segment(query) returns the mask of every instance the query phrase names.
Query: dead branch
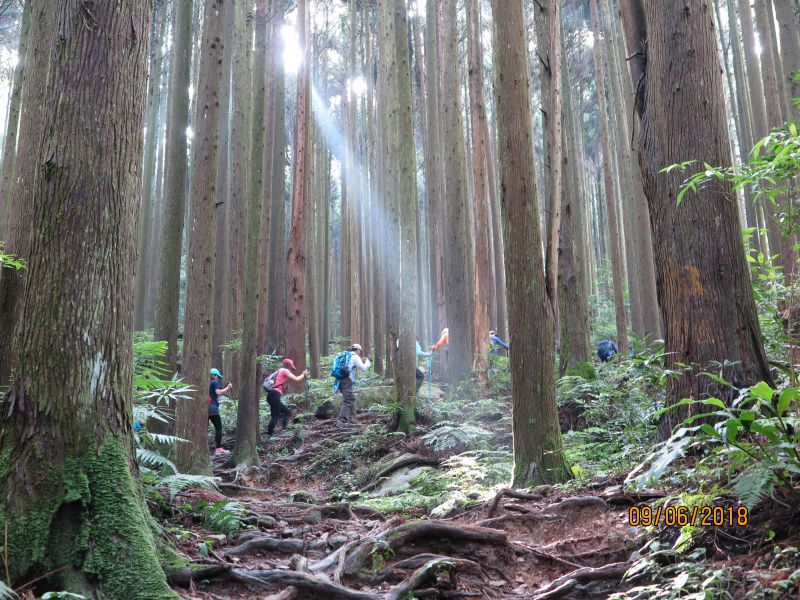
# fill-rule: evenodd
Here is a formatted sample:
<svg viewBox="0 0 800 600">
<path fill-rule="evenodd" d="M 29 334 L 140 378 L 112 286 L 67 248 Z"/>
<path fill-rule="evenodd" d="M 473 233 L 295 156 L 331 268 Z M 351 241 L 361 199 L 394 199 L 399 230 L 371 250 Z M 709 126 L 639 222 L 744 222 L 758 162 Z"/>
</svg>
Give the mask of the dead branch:
<svg viewBox="0 0 800 600">
<path fill-rule="evenodd" d="M 620 579 L 628 569 L 630 565 L 628 562 L 619 562 L 602 566 L 597 568 L 583 567 L 569 573 L 555 580 L 548 585 L 537 592 L 533 597 L 536 600 L 544 600 L 559 597 L 566 594 L 579 583 L 602 580 Z"/>
</svg>

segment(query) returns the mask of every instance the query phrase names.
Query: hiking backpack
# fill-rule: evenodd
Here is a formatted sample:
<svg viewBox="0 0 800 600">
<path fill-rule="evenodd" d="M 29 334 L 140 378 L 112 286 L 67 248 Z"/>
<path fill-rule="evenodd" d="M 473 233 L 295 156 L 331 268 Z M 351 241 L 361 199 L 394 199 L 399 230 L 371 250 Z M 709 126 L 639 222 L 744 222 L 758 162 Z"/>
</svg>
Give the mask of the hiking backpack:
<svg viewBox="0 0 800 600">
<path fill-rule="evenodd" d="M 347 378 L 350 374 L 349 364 L 352 353 L 347 351 L 342 351 L 336 355 L 331 372 L 331 376 L 338 380 Z"/>
<path fill-rule="evenodd" d="M 277 370 L 265 378 L 262 384 L 262 388 L 266 391 L 271 391 L 275 389 L 275 383 L 277 378 L 278 370 Z"/>
</svg>

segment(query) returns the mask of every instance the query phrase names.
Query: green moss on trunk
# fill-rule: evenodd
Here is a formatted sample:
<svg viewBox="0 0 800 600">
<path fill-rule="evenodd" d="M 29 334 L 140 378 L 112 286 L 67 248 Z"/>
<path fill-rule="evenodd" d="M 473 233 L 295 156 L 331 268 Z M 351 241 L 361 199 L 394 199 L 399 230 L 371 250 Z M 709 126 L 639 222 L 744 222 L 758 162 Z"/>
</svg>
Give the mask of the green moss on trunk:
<svg viewBox="0 0 800 600">
<path fill-rule="evenodd" d="M 46 584 L 66 590 L 110 599 L 141 600 L 177 598 L 167 585 L 155 545 L 148 515 L 129 465 L 127 453 L 120 440 L 109 437 L 97 453 L 81 459 L 67 458 L 61 472 L 51 468 L 49 477 L 37 485 L 38 498 L 24 506 L 20 514 L 7 515 L 5 504 L 0 511 L 0 526 L 8 528 L 8 558 L 12 583 L 18 584 L 48 572 L 58 570 Z M 9 477 L 9 450 L 0 455 L 0 479 L 5 480 Z"/>
</svg>

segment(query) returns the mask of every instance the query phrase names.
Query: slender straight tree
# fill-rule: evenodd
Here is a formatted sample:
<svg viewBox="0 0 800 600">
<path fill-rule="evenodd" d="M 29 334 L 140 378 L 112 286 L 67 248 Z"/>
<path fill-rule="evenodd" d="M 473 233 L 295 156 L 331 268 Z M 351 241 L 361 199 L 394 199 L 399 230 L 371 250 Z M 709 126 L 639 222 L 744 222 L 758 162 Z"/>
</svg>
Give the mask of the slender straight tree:
<svg viewBox="0 0 800 600">
<path fill-rule="evenodd" d="M 193 126 L 195 133 L 193 149 L 188 238 L 186 302 L 184 335 L 183 370 L 185 381 L 196 388 L 189 398 L 177 404 L 176 411 L 176 434 L 187 442 L 178 445 L 176 464 L 183 473 L 209 473 L 211 468 L 208 447 L 207 419 L 208 375 L 210 366 L 213 319 L 215 275 L 216 200 L 219 99 L 222 75 L 223 43 L 223 0 L 207 0 L 204 14 L 197 96 Z"/>
<path fill-rule="evenodd" d="M 690 159 L 722 166 L 730 165 L 731 159 L 723 96 L 723 84 L 713 25 L 713 13 L 708 0 L 688 0 L 680 6 L 668 3 L 622 0 L 628 54 L 636 54 L 629 64 L 632 82 L 643 81 L 637 106 L 642 122 L 639 155 L 650 209 L 660 305 L 665 326 L 666 368 L 679 370 L 679 375 L 668 382 L 668 407 L 685 397 L 733 399 L 737 389 L 762 380 L 773 383 L 764 350 L 741 237 L 736 204 L 730 186 L 720 181 L 687 196 L 679 207 L 675 201 L 685 176 L 682 172 L 663 172 L 664 167 Z M 662 415 L 659 427 L 660 436 L 665 439 L 693 410 L 688 406 L 680 406 Z M 721 385 L 701 374 L 713 368 L 712 364 L 724 364 L 721 375 L 736 388 Z M 691 371 L 678 368 L 680 364 L 693 366 Z M 706 93 L 697 94 L 698 80 Z"/>
<path fill-rule="evenodd" d="M 400 304 L 399 344 L 395 377 L 398 403 L 401 407 L 397 424 L 397 430 L 408 432 L 414 428 L 416 403 L 415 373 L 416 369 L 417 297 L 417 206 L 416 163 L 414 136 L 405 135 L 398 138 L 398 195 L 399 215 L 401 288 L 402 300 Z M 414 127 L 412 105 L 411 72 L 409 58 L 409 30 L 405 5 L 405 0 L 392 0 L 390 16 L 394 19 L 395 49 L 397 75 L 396 79 L 397 121 L 398 131 L 412 132 Z"/>
<path fill-rule="evenodd" d="M 72 2 L 32 0 L 31 49 L 37 56 L 31 62 L 24 103 L 38 100 L 37 88 L 49 90 L 35 126 L 25 128 L 20 139 L 20 157 L 35 155 L 34 168 L 24 179 L 30 210 L 27 225 L 35 252 L 25 256 L 30 276 L 13 342 L 18 359 L 14 380 L 5 402 L 5 425 L 0 432 L 0 451 L 4 457 L 2 476 L 4 542 L 7 564 L 8 585 L 18 585 L 44 573 L 49 589 L 68 589 L 89 597 L 145 599 L 178 598 L 168 587 L 159 561 L 146 506 L 137 483 L 131 426 L 132 390 L 133 271 L 136 253 L 136 214 L 139 200 L 150 12 L 149 3 L 120 1 L 95 5 L 88 20 L 85 8 Z M 52 50 L 39 56 L 41 39 Z M 97 81 L 103 81 L 105 93 L 97 95 Z"/>
<path fill-rule="evenodd" d="M 137 243 L 138 253 L 136 272 L 134 312 L 134 326 L 136 330 L 142 330 L 146 328 L 145 317 L 148 283 L 152 275 L 148 272 L 149 254 L 151 246 L 150 236 L 153 213 L 154 180 L 156 163 L 156 152 L 159 132 L 157 119 L 161 86 L 163 55 L 162 50 L 163 37 L 166 31 L 166 6 L 162 0 L 153 0 L 149 61 L 149 70 L 145 124 L 146 130 L 142 176 L 142 195 L 140 201 L 138 239 Z"/>
<path fill-rule="evenodd" d="M 610 116 L 607 110 L 607 101 L 605 71 L 600 31 L 598 0 L 590 0 L 591 19 L 595 42 L 593 48 L 595 68 L 601 143 L 603 156 L 603 179 L 608 221 L 608 228 L 612 269 L 612 279 L 615 307 L 617 344 L 622 355 L 627 354 L 627 317 L 625 303 L 620 230 L 617 214 L 616 201 L 617 190 L 614 179 L 609 123 Z"/>
<path fill-rule="evenodd" d="M 782 84 L 786 88 L 789 101 L 789 117 L 795 119 L 800 118 L 800 111 L 792 99 L 800 97 L 800 81 L 795 77 L 800 71 L 800 25 L 795 4 L 790 0 L 773 0 L 776 18 L 778 22 L 784 80 Z"/>
<path fill-rule="evenodd" d="M 459 38 L 457 24 L 456 0 L 444 0 L 441 5 L 441 18 L 442 62 L 440 66 L 441 87 L 448 95 L 441 97 L 441 139 L 445 179 L 445 221 L 447 226 L 443 227 L 444 257 L 444 271 L 448 325 L 450 338 L 447 369 L 449 380 L 455 384 L 469 375 L 472 363 L 472 325 L 470 276 L 468 272 L 469 244 L 472 237 L 468 232 L 465 141 L 459 81 Z"/>
<path fill-rule="evenodd" d="M 228 267 L 229 256 L 228 247 L 228 234 L 230 222 L 230 173 L 231 109 L 232 101 L 231 94 L 233 55 L 235 46 L 236 22 L 236 2 L 229 2 L 225 4 L 223 55 L 223 79 L 220 96 L 219 140 L 217 186 L 217 206 L 222 207 L 216 222 L 216 241 L 217 247 L 215 271 L 218 275 L 214 291 L 214 322 L 212 342 L 212 365 L 219 368 L 224 368 L 222 345 L 228 342 L 230 338 L 229 316 L 227 307 L 230 287 L 230 271 Z"/>
<path fill-rule="evenodd" d="M 163 245 L 160 258 L 158 278 L 160 282 L 157 296 L 154 333 L 154 340 L 167 340 L 166 362 L 174 369 L 178 361 L 177 341 L 179 314 L 181 250 L 184 226 L 185 204 L 185 190 L 187 175 L 187 130 L 189 118 L 189 88 L 192 46 L 192 0 L 173 0 L 172 49 L 169 73 L 169 92 L 165 157 L 164 210 L 162 220 L 162 232 Z"/>
<path fill-rule="evenodd" d="M 26 69 L 26 59 L 31 12 L 31 2 L 25 2 L 21 18 L 18 47 L 17 48 L 17 63 L 14 69 L 8 112 L 4 142 L 3 146 L 2 165 L 0 172 L 0 240 L 3 239 L 6 228 L 7 210 L 12 189 L 15 160 L 17 149 L 17 135 Z"/>
<path fill-rule="evenodd" d="M 476 216 L 475 230 L 474 291 L 474 330 L 473 369 L 484 384 L 488 384 L 489 332 L 489 288 L 493 286 L 489 276 L 490 254 L 489 250 L 490 222 L 487 169 L 486 112 L 483 94 L 483 66 L 480 31 L 480 0 L 467 0 L 468 46 L 468 71 L 471 129 L 474 200 Z"/>
<path fill-rule="evenodd" d="M 257 354 L 259 294 L 261 287 L 261 219 L 263 207 L 263 187 L 262 176 L 264 147 L 263 143 L 266 64 L 266 0 L 258 0 L 255 13 L 255 53 L 252 90 L 253 98 L 253 113 L 251 139 L 250 181 L 248 188 L 247 228 L 244 289 L 243 322 L 239 380 L 240 390 L 237 414 L 236 439 L 232 462 L 238 465 L 256 465 L 260 463 L 258 453 L 259 405 L 260 388 L 257 378 L 256 358 Z"/>
<path fill-rule="evenodd" d="M 513 390 L 513 416 L 512 420 L 514 463 L 513 487 L 519 487 L 563 481 L 570 477 L 570 470 L 565 460 L 558 420 L 555 385 L 555 361 L 551 352 L 542 352 L 540 348 L 553 348 L 555 344 L 553 311 L 547 291 L 542 257 L 532 138 L 531 95 L 526 47 L 526 39 L 521 0 L 492 0 L 494 27 L 495 98 L 497 112 L 501 199 L 506 256 L 505 270 L 510 314 L 526 314 L 528 318 L 518 320 L 511 334 L 510 364 Z"/>
<path fill-rule="evenodd" d="M 295 134 L 294 138 L 295 154 L 292 187 L 292 210 L 288 257 L 288 295 L 286 319 L 286 355 L 292 357 L 299 371 L 305 370 L 306 364 L 306 324 L 305 279 L 306 261 L 305 250 L 307 191 L 306 171 L 308 167 L 308 94 L 309 88 L 308 59 L 310 55 L 308 45 L 306 10 L 306 0 L 298 0 L 298 20 L 299 44 L 305 54 L 297 73 L 297 93 Z M 294 390 L 301 384 L 294 384 Z"/>
</svg>

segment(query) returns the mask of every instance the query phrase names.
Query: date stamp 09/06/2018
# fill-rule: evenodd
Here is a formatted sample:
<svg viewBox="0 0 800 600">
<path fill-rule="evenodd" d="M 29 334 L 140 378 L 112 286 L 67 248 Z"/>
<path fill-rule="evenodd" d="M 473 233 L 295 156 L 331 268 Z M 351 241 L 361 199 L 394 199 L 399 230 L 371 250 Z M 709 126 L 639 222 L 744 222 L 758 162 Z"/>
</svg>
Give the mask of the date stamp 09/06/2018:
<svg viewBox="0 0 800 600">
<path fill-rule="evenodd" d="M 689 525 L 698 527 L 747 526 L 749 517 L 748 508 L 744 506 L 659 506 L 654 508 L 650 506 L 631 506 L 628 511 L 628 524 L 632 526 L 656 526 L 681 527 Z"/>
</svg>

